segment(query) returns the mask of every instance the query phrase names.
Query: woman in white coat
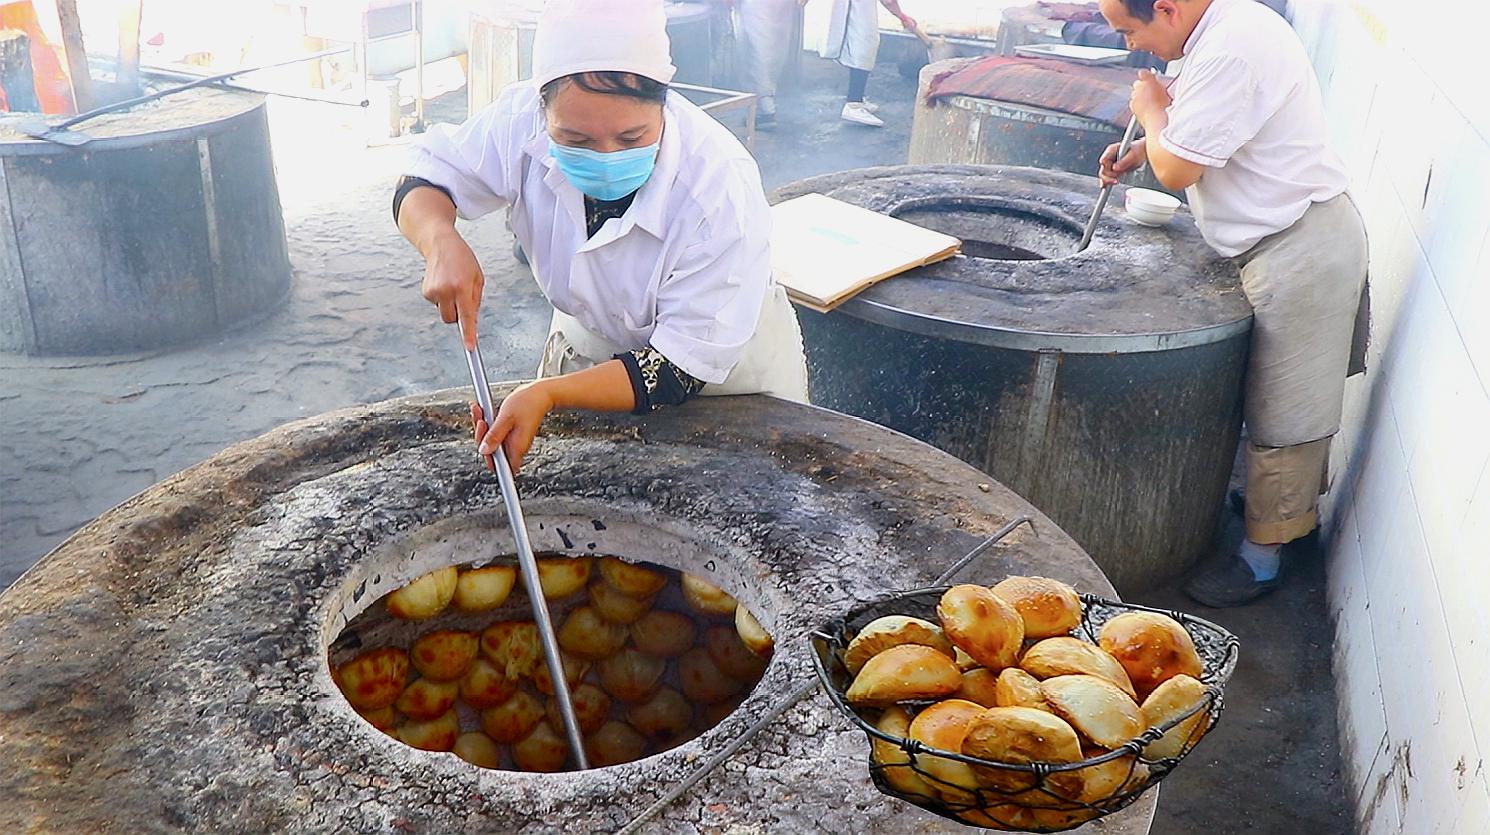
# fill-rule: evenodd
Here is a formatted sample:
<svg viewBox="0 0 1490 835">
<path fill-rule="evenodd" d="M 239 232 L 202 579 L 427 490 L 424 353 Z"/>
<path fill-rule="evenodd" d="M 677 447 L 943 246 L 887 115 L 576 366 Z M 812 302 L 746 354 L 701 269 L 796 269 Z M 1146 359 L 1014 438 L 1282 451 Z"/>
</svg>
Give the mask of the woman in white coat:
<svg viewBox="0 0 1490 835">
<path fill-rule="evenodd" d="M 875 113 L 879 107 L 866 99 L 867 83 L 876 61 L 880 39 L 877 0 L 817 0 L 826 5 L 828 16 L 826 34 L 818 50 L 823 58 L 835 60 L 849 70 L 849 83 L 845 104 L 841 112 L 842 121 L 880 128 L 885 124 Z M 898 0 L 878 0 L 878 5 L 882 5 L 894 15 L 908 33 L 916 31 L 917 22 L 902 11 Z"/>
<path fill-rule="evenodd" d="M 502 448 L 515 469 L 520 465 L 546 413 L 557 408 L 646 412 L 702 394 L 768 393 L 805 402 L 807 394 L 805 361 L 795 311 L 770 273 L 770 215 L 755 161 L 728 130 L 667 86 L 673 74 L 661 0 L 550 0 L 535 34 L 532 80 L 507 87 L 496 101 L 458 127 L 438 126 L 425 136 L 395 194 L 393 213 L 401 231 L 427 259 L 422 291 L 447 323 L 459 322 L 467 348 L 474 346 L 483 279 L 478 259 L 456 230 L 456 216 L 471 219 L 504 207 L 541 290 L 556 309 L 537 380 L 518 388 L 502 402 L 493 421 L 472 406 L 483 456 Z"/>
</svg>

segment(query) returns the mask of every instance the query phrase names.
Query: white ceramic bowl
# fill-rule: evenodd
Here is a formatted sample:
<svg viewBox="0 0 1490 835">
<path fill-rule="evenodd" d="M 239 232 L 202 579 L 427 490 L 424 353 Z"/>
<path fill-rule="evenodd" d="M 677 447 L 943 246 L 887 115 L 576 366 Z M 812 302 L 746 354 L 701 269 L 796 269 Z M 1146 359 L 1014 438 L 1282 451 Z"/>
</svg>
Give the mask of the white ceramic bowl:
<svg viewBox="0 0 1490 835">
<path fill-rule="evenodd" d="M 1153 190 L 1141 188 L 1129 188 L 1125 193 L 1125 210 L 1132 220 L 1146 226 L 1163 226 L 1171 220 L 1181 204 L 1179 200 L 1171 195 Z"/>
</svg>

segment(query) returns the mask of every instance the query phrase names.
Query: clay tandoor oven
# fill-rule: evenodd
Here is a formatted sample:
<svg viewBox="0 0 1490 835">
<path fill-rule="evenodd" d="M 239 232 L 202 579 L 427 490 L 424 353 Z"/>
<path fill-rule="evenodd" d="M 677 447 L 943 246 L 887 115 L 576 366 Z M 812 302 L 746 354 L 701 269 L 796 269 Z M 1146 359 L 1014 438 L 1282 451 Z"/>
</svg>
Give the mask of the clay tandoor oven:
<svg viewBox="0 0 1490 835">
<path fill-rule="evenodd" d="M 1121 591 L 1136 590 L 1177 575 L 1201 556 L 1212 540 L 1238 439 L 1251 316 L 1235 267 L 1207 246 L 1185 210 L 1164 229 L 1145 228 L 1125 217 L 1122 187 L 1115 190 L 1089 249 L 1075 252 L 1100 186 L 1095 178 L 1023 167 L 936 165 L 860 169 L 802 180 L 776 191 L 775 202 L 815 191 L 962 238 L 964 254 L 879 283 L 825 315 L 800 307 L 813 402 L 874 421 L 930 442 L 993 475 L 1048 514 L 1084 546 Z"/>
<path fill-rule="evenodd" d="M 480 769 L 450 754 L 412 749 L 370 726 L 339 694 L 328 670 L 328 646 L 344 625 L 385 593 L 442 564 L 461 563 L 510 548 L 498 487 L 471 450 L 464 392 L 454 391 L 342 411 L 291 425 L 238 445 L 142 493 L 79 531 L 0 597 L 0 832 L 190 831 L 614 832 L 812 676 L 805 635 L 828 618 L 893 590 L 922 587 L 973 546 L 1021 513 L 1035 516 L 958 577 L 985 584 L 1011 573 L 1050 575 L 1101 595 L 1112 589 L 1078 545 L 1018 496 L 961 462 L 920 442 L 850 417 L 763 397 L 708 398 L 651 417 L 562 415 L 551 418 L 519 481 L 535 548 L 569 554 L 608 553 L 682 569 L 722 587 L 758 616 L 778 647 L 759 685 L 720 724 L 676 748 L 630 763 L 577 774 Z M 867 774 L 868 743 L 819 693 L 799 702 L 644 827 L 647 832 L 804 831 L 896 833 L 966 831 L 958 825 L 877 793 Z M 1102 833 L 1145 833 L 1156 792 L 1103 824 Z"/>
</svg>

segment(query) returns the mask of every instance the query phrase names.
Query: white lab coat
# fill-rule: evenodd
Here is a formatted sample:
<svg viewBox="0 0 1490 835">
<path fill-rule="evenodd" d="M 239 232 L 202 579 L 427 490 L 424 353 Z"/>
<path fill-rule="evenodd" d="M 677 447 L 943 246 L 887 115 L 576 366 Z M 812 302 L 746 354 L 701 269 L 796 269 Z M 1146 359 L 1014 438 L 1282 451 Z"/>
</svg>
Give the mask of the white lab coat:
<svg viewBox="0 0 1490 835">
<path fill-rule="evenodd" d="M 776 95 L 779 78 L 794 46 L 792 40 L 799 6 L 797 0 L 738 0 L 735 11 L 742 64 L 742 76 L 749 91 L 764 97 L 772 97 Z"/>
<path fill-rule="evenodd" d="M 459 126 L 438 125 L 424 136 L 405 172 L 450 189 L 459 214 L 468 220 L 507 207 L 512 230 L 523 247 L 540 288 L 556 310 L 555 324 L 570 331 L 567 342 L 623 351 L 651 346 L 693 377 L 716 386 L 726 383 L 737 366 L 749 365 L 764 382 L 753 390 L 805 396 L 805 361 L 799 348 L 795 356 L 780 356 L 762 373 L 759 354 L 766 350 L 755 337 L 760 323 L 769 321 L 776 334 L 791 333 L 801 342 L 794 313 L 772 280 L 769 253 L 770 215 L 754 160 L 729 131 L 679 94 L 671 94 L 664 108 L 664 129 L 654 171 L 622 218 L 610 220 L 588 240 L 582 196 L 551 159 L 541 102 L 533 85 L 520 82 L 505 89 L 496 101 Z"/>
<path fill-rule="evenodd" d="M 817 50 L 822 57 L 834 60 L 851 69 L 870 70 L 874 68 L 879 45 L 878 0 L 818 0 L 826 4 L 829 15 L 824 35 Z"/>
</svg>

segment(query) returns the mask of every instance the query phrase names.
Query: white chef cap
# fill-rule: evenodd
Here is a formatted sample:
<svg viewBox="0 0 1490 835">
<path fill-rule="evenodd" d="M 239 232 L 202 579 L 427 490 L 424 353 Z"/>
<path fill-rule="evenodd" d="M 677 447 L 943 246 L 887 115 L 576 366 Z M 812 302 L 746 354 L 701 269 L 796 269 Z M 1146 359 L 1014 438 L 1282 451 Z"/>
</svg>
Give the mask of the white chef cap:
<svg viewBox="0 0 1490 835">
<path fill-rule="evenodd" d="M 663 0 L 549 0 L 539 20 L 533 46 L 533 82 L 540 87 L 553 80 L 578 73 L 602 71 L 621 71 L 633 73 L 666 84 L 677 71 L 671 62 Z"/>
</svg>

